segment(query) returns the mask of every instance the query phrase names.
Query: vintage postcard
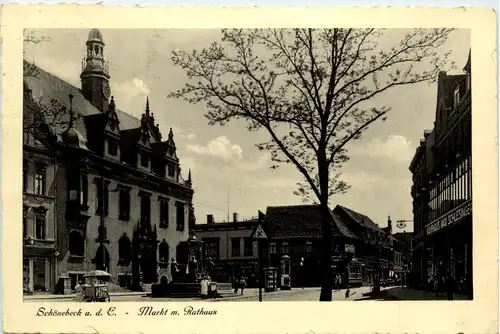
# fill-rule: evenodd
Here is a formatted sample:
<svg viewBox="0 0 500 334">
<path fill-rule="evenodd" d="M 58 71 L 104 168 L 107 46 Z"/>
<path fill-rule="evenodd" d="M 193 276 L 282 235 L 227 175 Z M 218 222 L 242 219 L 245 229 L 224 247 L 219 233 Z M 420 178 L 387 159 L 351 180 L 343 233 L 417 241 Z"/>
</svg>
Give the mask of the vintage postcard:
<svg viewBox="0 0 500 334">
<path fill-rule="evenodd" d="M 390 8 L 129 8 L 73 5 L 11 6 L 2 9 L 2 204 L 2 253 L 4 328 L 5 332 L 150 333 L 353 333 L 386 332 L 450 333 L 463 332 L 493 333 L 498 331 L 498 152 L 495 12 L 488 9 Z"/>
</svg>

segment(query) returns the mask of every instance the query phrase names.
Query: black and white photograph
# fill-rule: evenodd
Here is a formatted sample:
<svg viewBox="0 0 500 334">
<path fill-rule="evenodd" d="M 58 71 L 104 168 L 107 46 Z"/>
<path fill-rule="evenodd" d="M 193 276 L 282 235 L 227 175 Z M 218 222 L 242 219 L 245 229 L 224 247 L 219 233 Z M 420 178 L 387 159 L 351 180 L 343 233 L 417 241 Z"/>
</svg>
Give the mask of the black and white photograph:
<svg viewBox="0 0 500 334">
<path fill-rule="evenodd" d="M 392 29 L 342 28 L 320 29 L 58 29 L 25 29 L 23 45 L 23 172 L 22 274 L 24 302 L 144 302 L 389 301 L 474 300 L 472 192 L 471 68 L 474 53 L 469 29 L 436 28 Z"/>
</svg>

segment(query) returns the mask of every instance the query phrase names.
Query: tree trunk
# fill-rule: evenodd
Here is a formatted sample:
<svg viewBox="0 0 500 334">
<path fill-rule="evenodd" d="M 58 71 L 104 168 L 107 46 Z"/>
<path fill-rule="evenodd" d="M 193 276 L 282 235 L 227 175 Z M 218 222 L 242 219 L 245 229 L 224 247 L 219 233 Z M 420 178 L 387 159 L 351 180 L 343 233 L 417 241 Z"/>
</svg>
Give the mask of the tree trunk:
<svg viewBox="0 0 500 334">
<path fill-rule="evenodd" d="M 328 203 L 329 195 L 329 165 L 326 160 L 326 153 L 321 149 L 318 158 L 319 185 L 320 189 L 320 208 L 322 220 L 322 251 L 321 266 L 322 284 L 321 288 L 320 301 L 332 301 L 332 290 L 333 286 L 332 275 L 332 270 L 331 266 L 332 262 L 332 243 L 333 239 L 332 232 L 332 218 Z"/>
<path fill-rule="evenodd" d="M 332 275 L 332 270 L 331 266 L 332 262 L 332 219 L 329 207 L 328 206 L 328 202 L 320 204 L 321 210 L 323 230 L 321 267 L 322 281 L 321 292 L 320 297 L 320 301 L 332 301 L 332 290 L 333 286 Z"/>
</svg>

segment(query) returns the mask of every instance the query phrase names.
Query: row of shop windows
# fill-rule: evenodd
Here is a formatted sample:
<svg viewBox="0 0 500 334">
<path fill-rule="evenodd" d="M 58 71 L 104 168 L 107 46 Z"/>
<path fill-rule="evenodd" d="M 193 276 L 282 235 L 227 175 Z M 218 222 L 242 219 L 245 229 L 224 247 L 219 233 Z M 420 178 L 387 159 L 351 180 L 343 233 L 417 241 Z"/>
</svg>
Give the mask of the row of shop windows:
<svg viewBox="0 0 500 334">
<path fill-rule="evenodd" d="M 449 211 L 453 209 L 472 197 L 472 180 L 471 157 L 469 156 L 452 171 L 445 175 L 443 179 L 437 183 L 437 185 L 430 190 L 430 199 L 429 204 L 430 210 L 429 217 L 429 221 L 432 221 Z"/>
<path fill-rule="evenodd" d="M 213 259 L 219 259 L 220 256 L 219 251 L 219 246 L 220 242 L 219 238 L 203 238 L 205 249 L 205 257 L 210 257 Z M 241 238 L 236 237 L 231 239 L 231 257 L 241 257 Z M 244 249 L 243 256 L 254 256 L 254 250 L 253 246 L 255 242 L 252 238 L 244 238 Z M 287 241 L 283 241 L 280 246 L 281 246 L 280 253 L 283 254 L 289 254 L 289 245 Z M 269 253 L 273 254 L 277 253 L 277 242 L 269 242 Z M 305 253 L 312 253 L 312 242 L 306 241 L 304 249 Z"/>
</svg>

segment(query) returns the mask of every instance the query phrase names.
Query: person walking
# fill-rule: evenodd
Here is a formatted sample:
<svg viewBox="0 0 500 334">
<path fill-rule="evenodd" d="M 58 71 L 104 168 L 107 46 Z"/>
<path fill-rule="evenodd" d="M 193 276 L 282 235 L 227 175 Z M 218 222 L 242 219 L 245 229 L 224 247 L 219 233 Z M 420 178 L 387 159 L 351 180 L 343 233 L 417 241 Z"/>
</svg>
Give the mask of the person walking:
<svg viewBox="0 0 500 334">
<path fill-rule="evenodd" d="M 208 281 L 206 276 L 204 276 L 201 281 L 200 283 L 201 287 L 201 299 L 207 299 L 208 297 L 208 291 L 209 281 Z"/>
<path fill-rule="evenodd" d="M 454 295 L 455 287 L 455 281 L 453 277 L 449 272 L 448 274 L 445 282 L 446 290 L 447 300 L 453 300 L 454 298 L 453 293 Z"/>
<path fill-rule="evenodd" d="M 235 278 L 234 283 L 234 293 L 237 294 L 239 289 L 240 281 L 240 280 L 239 276 Z"/>
<path fill-rule="evenodd" d="M 75 287 L 76 297 L 76 302 L 78 302 L 83 301 L 84 297 L 83 296 L 83 292 L 82 281 L 78 281 Z"/>
<path fill-rule="evenodd" d="M 243 276 L 240 280 L 240 284 L 241 294 L 242 296 L 244 292 L 244 290 L 247 284 L 245 279 Z"/>
<path fill-rule="evenodd" d="M 435 296 L 438 297 L 439 297 L 439 291 L 440 285 L 439 287 L 440 279 L 436 274 L 433 278 L 433 283 Z"/>
</svg>

